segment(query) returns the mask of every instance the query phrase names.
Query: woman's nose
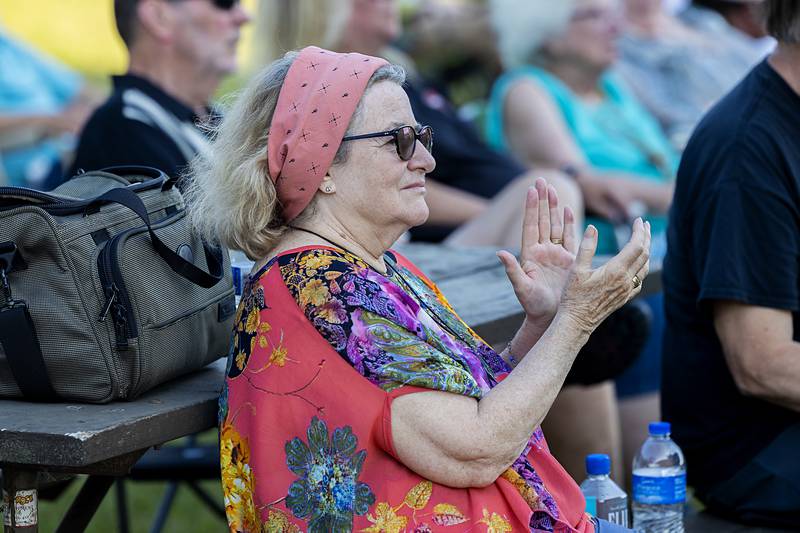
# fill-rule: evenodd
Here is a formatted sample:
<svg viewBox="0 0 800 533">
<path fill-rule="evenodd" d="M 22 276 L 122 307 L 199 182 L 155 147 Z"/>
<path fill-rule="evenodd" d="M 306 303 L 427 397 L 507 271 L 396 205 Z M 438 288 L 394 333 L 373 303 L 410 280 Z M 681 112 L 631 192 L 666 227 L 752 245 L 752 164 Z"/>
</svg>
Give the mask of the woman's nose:
<svg viewBox="0 0 800 533">
<path fill-rule="evenodd" d="M 252 18 L 241 2 L 236 4 L 233 8 L 234 14 L 234 20 L 237 26 L 241 26 L 250 22 Z"/>
<path fill-rule="evenodd" d="M 431 153 L 426 149 L 424 144 L 418 140 L 416 142 L 416 146 L 413 157 L 409 160 L 408 165 L 410 170 L 422 170 L 427 174 L 433 171 L 436 165 L 435 160 Z"/>
</svg>

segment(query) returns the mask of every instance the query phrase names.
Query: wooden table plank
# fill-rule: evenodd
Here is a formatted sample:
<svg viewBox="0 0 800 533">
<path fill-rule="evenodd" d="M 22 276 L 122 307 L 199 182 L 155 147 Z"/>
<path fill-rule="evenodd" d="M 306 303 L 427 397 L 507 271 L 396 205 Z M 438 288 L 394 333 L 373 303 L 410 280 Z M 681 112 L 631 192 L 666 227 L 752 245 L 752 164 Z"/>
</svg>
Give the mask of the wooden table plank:
<svg viewBox="0 0 800 533">
<path fill-rule="evenodd" d="M 162 385 L 132 402 L 118 402 L 102 405 L 56 403 L 52 404 L 5 401 L 0 402 L 0 463 L 43 465 L 54 467 L 81 467 L 156 445 L 212 427 L 216 424 L 217 402 L 224 374 L 225 362 L 220 360 L 200 371 Z"/>
<path fill-rule="evenodd" d="M 497 249 L 488 247 L 456 247 L 436 244 L 416 243 L 411 243 L 397 246 L 396 250 L 410 259 L 424 273 L 438 284 L 447 279 L 469 275 L 487 269 L 497 268 L 502 266 L 495 254 Z"/>
</svg>

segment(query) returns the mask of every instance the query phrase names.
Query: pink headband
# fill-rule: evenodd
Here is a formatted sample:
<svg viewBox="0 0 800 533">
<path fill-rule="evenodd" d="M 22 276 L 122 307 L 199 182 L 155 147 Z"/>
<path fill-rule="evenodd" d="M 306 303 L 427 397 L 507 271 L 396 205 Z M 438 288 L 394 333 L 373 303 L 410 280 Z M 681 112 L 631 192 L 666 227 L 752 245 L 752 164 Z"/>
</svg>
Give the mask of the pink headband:
<svg viewBox="0 0 800 533">
<path fill-rule="evenodd" d="M 275 184 L 285 220 L 290 222 L 309 204 L 330 167 L 350 121 L 372 75 L 380 67 L 389 64 L 385 60 L 356 53 L 340 54 L 312 46 L 302 49 L 290 68 L 280 92 L 268 137 L 268 170 Z"/>
</svg>

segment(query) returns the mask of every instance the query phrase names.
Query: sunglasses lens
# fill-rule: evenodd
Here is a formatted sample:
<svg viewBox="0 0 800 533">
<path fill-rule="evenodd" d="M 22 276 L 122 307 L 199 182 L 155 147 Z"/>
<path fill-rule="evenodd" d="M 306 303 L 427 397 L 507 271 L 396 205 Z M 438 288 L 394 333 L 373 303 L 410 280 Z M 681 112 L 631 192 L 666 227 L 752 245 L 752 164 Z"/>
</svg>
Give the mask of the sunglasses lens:
<svg viewBox="0 0 800 533">
<path fill-rule="evenodd" d="M 433 134 L 431 126 L 426 126 L 421 129 L 418 135 L 420 141 L 429 153 L 432 153 L 433 145 Z"/>
<path fill-rule="evenodd" d="M 413 155 L 416 141 L 416 136 L 413 127 L 409 126 L 405 126 L 398 130 L 395 137 L 396 141 L 398 155 L 402 160 L 406 161 L 410 160 Z"/>
<path fill-rule="evenodd" d="M 239 0 L 211 0 L 216 8 L 223 10 L 229 10 L 233 8 L 237 4 Z"/>
</svg>

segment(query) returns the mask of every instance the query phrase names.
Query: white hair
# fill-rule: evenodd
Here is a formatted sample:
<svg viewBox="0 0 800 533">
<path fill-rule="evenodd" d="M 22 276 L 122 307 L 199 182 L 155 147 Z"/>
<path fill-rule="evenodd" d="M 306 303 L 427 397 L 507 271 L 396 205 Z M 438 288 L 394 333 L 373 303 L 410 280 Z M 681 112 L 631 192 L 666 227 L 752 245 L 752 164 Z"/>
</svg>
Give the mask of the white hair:
<svg viewBox="0 0 800 533">
<path fill-rule="evenodd" d="M 565 29 L 576 6 L 578 0 L 489 0 L 491 22 L 497 37 L 498 49 L 505 68 L 511 68 L 529 63 L 544 42 Z"/>
</svg>

